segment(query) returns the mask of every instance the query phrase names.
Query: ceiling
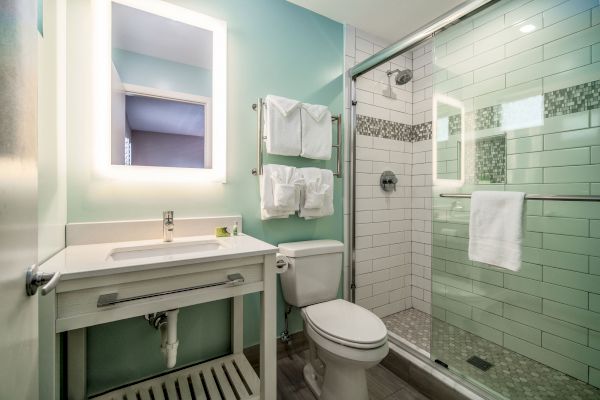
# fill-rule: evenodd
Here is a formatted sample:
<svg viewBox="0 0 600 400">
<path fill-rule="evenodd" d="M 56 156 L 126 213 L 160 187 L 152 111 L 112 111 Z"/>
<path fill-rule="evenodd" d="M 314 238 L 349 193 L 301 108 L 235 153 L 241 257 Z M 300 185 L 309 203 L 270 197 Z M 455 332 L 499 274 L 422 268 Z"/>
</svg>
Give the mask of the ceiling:
<svg viewBox="0 0 600 400">
<path fill-rule="evenodd" d="M 132 131 L 141 131 L 196 136 L 204 136 L 205 132 L 204 105 L 181 102 L 173 100 L 161 99 L 149 97 L 128 95 L 126 98 L 126 107 L 127 121 Z"/>
<path fill-rule="evenodd" d="M 191 65 L 210 70 L 212 69 L 212 32 L 196 27 L 120 4 L 112 3 L 112 46 L 118 48 L 129 51 L 175 62 Z"/>
<path fill-rule="evenodd" d="M 288 0 L 288 1 L 323 15 L 333 20 L 351 25 L 386 41 L 390 43 L 394 42 L 409 34 L 463 2 L 464 0 L 339 0 Z"/>
</svg>

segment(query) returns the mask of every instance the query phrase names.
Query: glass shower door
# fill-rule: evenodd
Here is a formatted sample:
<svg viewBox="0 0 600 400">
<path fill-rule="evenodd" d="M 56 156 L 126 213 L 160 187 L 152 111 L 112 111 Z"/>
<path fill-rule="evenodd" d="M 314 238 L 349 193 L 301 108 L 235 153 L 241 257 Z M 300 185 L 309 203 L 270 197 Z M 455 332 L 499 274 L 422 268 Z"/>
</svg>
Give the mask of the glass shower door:
<svg viewBox="0 0 600 400">
<path fill-rule="evenodd" d="M 526 201 L 521 266 L 517 272 L 468 260 L 470 199 L 439 197 L 445 193 L 471 193 L 475 191 L 515 191 L 533 194 L 600 195 L 600 8 L 597 1 L 537 1 L 509 0 L 500 2 L 436 35 L 433 40 L 433 62 L 432 286 L 432 321 L 431 358 L 468 380 L 506 398 L 598 398 L 600 383 L 600 202 Z"/>
</svg>

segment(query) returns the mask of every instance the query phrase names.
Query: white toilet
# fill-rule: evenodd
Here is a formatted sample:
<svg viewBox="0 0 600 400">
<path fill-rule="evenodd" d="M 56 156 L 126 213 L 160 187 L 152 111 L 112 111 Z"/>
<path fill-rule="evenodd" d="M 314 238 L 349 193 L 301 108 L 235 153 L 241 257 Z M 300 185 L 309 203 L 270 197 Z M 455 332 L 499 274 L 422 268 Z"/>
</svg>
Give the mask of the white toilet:
<svg viewBox="0 0 600 400">
<path fill-rule="evenodd" d="M 310 344 L 310 361 L 304 368 L 304 379 L 316 397 L 322 400 L 368 400 L 366 369 L 378 364 L 388 353 L 387 330 L 380 318 L 364 308 L 337 297 L 341 275 L 343 251 L 343 243 L 332 240 L 314 240 L 279 244 L 280 254 L 289 258 L 289 266 L 287 271 L 280 275 L 284 299 L 289 304 L 301 308 L 301 313 L 305 323 L 305 332 Z"/>
</svg>

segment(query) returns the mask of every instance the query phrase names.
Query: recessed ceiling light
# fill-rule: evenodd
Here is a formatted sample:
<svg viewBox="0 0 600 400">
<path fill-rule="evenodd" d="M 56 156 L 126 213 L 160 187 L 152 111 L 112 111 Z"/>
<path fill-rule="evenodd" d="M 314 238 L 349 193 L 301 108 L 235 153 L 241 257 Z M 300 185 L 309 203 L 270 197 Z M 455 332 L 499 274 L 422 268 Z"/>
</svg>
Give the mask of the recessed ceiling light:
<svg viewBox="0 0 600 400">
<path fill-rule="evenodd" d="M 520 31 L 524 33 L 529 33 L 535 30 L 536 28 L 536 26 L 532 24 L 527 24 L 520 27 Z"/>
</svg>

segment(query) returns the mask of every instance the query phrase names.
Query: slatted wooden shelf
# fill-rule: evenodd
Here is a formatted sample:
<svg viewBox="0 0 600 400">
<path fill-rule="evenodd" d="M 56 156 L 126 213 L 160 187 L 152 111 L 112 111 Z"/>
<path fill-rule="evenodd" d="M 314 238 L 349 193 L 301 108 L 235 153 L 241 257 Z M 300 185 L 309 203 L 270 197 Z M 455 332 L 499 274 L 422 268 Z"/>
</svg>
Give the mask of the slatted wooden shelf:
<svg viewBox="0 0 600 400">
<path fill-rule="evenodd" d="M 258 400 L 260 396 L 260 380 L 244 355 L 240 353 L 226 356 L 151 379 L 92 398 L 96 400 L 228 400 Z"/>
</svg>

